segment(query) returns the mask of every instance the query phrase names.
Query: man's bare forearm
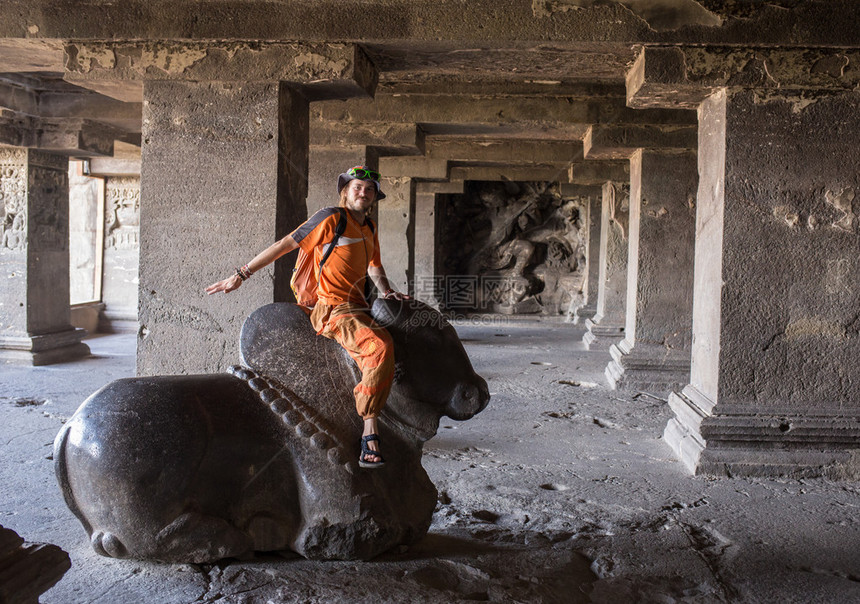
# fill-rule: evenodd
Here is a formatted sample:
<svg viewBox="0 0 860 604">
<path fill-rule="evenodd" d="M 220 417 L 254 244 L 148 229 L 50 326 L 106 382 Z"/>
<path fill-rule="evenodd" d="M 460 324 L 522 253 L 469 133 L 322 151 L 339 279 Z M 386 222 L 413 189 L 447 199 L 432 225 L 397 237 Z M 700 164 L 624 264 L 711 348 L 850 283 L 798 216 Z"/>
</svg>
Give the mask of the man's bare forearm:
<svg viewBox="0 0 860 604">
<path fill-rule="evenodd" d="M 261 252 L 248 263 L 248 267 L 252 273 L 256 272 L 286 254 L 298 248 L 298 244 L 294 240 L 291 235 L 287 235 Z"/>
</svg>

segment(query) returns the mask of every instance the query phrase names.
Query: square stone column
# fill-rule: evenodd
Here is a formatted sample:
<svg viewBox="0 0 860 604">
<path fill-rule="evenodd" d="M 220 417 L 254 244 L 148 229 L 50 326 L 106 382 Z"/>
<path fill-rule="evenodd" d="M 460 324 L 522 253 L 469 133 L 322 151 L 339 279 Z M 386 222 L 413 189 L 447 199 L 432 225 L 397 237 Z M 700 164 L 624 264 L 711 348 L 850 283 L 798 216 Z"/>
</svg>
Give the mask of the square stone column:
<svg viewBox="0 0 860 604">
<path fill-rule="evenodd" d="M 437 299 L 435 286 L 436 278 L 436 192 L 418 189 L 415 196 L 414 271 L 412 284 L 410 288 L 411 293 L 432 306 L 438 308 L 439 300 Z"/>
<path fill-rule="evenodd" d="M 438 258 L 437 249 L 439 218 L 437 214 L 436 195 L 451 195 L 463 193 L 463 180 L 455 180 L 447 182 L 420 182 L 415 184 L 415 275 L 410 288 L 413 296 L 437 309 L 439 307 L 442 282 L 437 267 Z"/>
<path fill-rule="evenodd" d="M 563 194 L 577 195 L 586 202 L 580 206 L 581 222 L 586 229 L 585 244 L 585 251 L 586 263 L 582 285 L 582 297 L 578 305 L 569 310 L 568 317 L 572 323 L 577 324 L 581 321 L 593 318 L 597 310 L 597 299 L 599 287 L 599 258 L 603 193 L 601 187 L 568 184 L 561 186 Z"/>
<path fill-rule="evenodd" d="M 42 365 L 64 361 L 89 355 L 89 348 L 80 341 L 86 334 L 85 330 L 72 327 L 70 305 L 68 157 L 25 148 L 0 147 L 0 209 L 2 216 L 0 239 L 0 272 L 5 283 L 0 290 L 0 361 Z"/>
<path fill-rule="evenodd" d="M 414 243 L 415 223 L 413 219 L 415 207 L 415 180 L 408 176 L 387 176 L 383 171 L 381 185 L 387 197 L 378 203 L 378 234 L 381 251 L 381 259 L 391 286 L 399 291 L 408 292 L 414 273 Z"/>
<path fill-rule="evenodd" d="M 690 469 L 698 473 L 817 475 L 854 478 L 860 470 L 860 334 L 860 224 L 858 220 L 860 175 L 856 168 L 860 137 L 860 94 L 853 92 L 823 94 L 802 100 L 774 93 L 763 99 L 754 93 L 719 90 L 700 105 L 699 165 L 700 173 L 696 229 L 692 360 L 690 382 L 682 391 L 669 397 L 673 413 L 663 437 Z"/>
<path fill-rule="evenodd" d="M 373 95 L 378 77 L 375 66 L 359 45 L 320 42 L 159 40 L 77 41 L 66 43 L 65 78 L 99 90 L 140 90 L 143 95 L 138 372 L 142 375 L 220 371 L 239 360 L 238 341 L 242 320 L 259 305 L 293 299 L 289 284 L 295 252 L 272 264 L 230 296 L 206 297 L 204 286 L 225 277 L 307 218 L 309 102 Z"/>
<path fill-rule="evenodd" d="M 609 349 L 613 359 L 606 368 L 607 379 L 613 388 L 667 393 L 689 382 L 692 327 L 692 312 L 696 193 L 698 180 L 696 153 L 691 151 L 667 152 L 640 149 L 631 159 L 630 225 L 625 333 L 624 338 Z"/>
<path fill-rule="evenodd" d="M 587 331 L 582 338 L 586 347 L 609 346 L 624 336 L 628 255 L 629 185 L 612 182 L 606 182 L 603 186 L 602 195 L 597 306 L 597 310 L 593 319 L 586 320 Z"/>
<path fill-rule="evenodd" d="M 106 305 L 100 316 L 99 329 L 104 332 L 117 333 L 138 332 L 138 294 L 140 246 L 140 174 L 136 175 L 112 176 L 105 178 L 105 229 L 102 302 Z"/>
<path fill-rule="evenodd" d="M 419 182 L 440 181 L 448 180 L 448 163 L 445 159 L 408 156 L 379 157 L 379 168 L 382 180 L 381 185 L 387 197 L 378 203 L 378 226 L 382 262 L 392 286 L 402 292 L 413 292 L 416 259 L 415 254 L 415 203 L 416 189 Z"/>
<path fill-rule="evenodd" d="M 308 128 L 308 100 L 286 84 L 274 82 L 194 82 L 180 81 L 145 81 L 141 178 L 140 261 L 138 372 L 143 375 L 221 371 L 239 360 L 238 333 L 246 315 L 267 302 L 291 300 L 289 282 L 294 259 L 288 255 L 253 276 L 237 291 L 228 295 L 206 296 L 204 286 L 225 277 L 299 224 L 306 216 Z"/>
</svg>

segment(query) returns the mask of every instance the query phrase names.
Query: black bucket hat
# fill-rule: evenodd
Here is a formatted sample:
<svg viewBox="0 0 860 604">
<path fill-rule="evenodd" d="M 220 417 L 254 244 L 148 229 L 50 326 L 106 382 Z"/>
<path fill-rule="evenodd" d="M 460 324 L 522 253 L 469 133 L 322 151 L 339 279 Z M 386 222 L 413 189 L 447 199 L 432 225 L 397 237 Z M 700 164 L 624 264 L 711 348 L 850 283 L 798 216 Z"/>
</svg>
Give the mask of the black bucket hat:
<svg viewBox="0 0 860 604">
<path fill-rule="evenodd" d="M 375 186 L 378 200 L 384 199 L 386 196 L 381 190 L 379 181 L 380 177 L 380 173 L 365 166 L 356 166 L 339 175 L 337 189 L 339 195 L 342 190 L 350 181 L 355 179 L 372 181 Z"/>
</svg>

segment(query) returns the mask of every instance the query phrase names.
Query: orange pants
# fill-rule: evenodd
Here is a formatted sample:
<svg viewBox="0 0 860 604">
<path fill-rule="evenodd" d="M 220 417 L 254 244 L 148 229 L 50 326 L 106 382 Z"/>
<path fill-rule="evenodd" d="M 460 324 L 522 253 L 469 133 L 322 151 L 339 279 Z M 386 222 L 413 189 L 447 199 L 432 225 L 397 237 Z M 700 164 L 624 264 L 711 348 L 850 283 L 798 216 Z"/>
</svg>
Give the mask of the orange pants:
<svg viewBox="0 0 860 604">
<path fill-rule="evenodd" d="M 364 419 L 377 417 L 384 406 L 391 388 L 394 371 L 394 349 L 391 337 L 385 329 L 374 322 L 361 304 L 346 303 L 335 306 L 326 305 L 320 302 L 314 308 L 310 316 L 312 324 L 318 334 L 335 340 L 343 347 L 356 362 L 362 374 L 362 380 L 354 389 L 357 413 Z"/>
</svg>

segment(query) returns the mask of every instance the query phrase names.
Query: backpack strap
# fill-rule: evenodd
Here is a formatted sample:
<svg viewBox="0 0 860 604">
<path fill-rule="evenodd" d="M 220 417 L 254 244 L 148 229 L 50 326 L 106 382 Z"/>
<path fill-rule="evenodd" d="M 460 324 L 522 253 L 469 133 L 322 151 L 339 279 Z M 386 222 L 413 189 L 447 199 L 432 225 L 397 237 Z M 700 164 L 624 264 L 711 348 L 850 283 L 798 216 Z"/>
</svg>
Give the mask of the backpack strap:
<svg viewBox="0 0 860 604">
<path fill-rule="evenodd" d="M 366 217 L 365 219 L 365 223 L 370 229 L 372 234 L 375 232 L 375 226 L 372 220 L 368 217 Z"/>
<path fill-rule="evenodd" d="M 338 207 L 338 209 L 340 216 L 337 224 L 335 228 L 335 233 L 333 239 L 329 244 L 321 259 L 319 266 L 320 270 L 336 246 L 339 239 L 345 231 L 347 223 L 347 219 L 346 208 Z"/>
</svg>

